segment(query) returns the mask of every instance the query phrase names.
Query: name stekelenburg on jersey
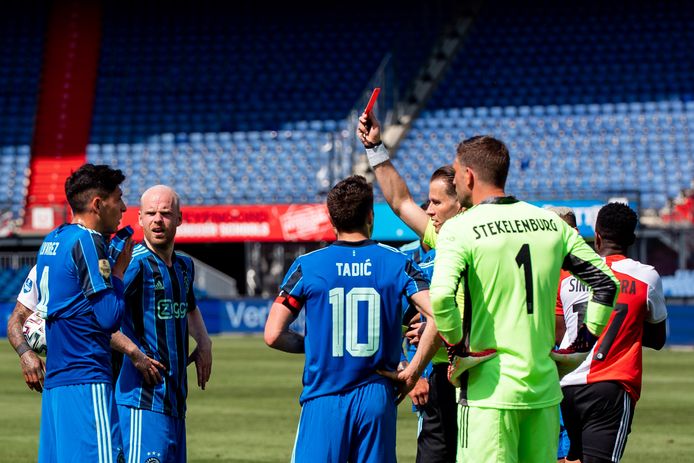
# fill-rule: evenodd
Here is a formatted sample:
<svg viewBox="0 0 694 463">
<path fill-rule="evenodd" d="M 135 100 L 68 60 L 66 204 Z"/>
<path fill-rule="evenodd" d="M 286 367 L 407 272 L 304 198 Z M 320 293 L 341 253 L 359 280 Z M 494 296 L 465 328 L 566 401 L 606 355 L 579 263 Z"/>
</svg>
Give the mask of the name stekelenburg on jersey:
<svg viewBox="0 0 694 463">
<path fill-rule="evenodd" d="M 472 227 L 475 234 L 475 239 L 484 238 L 500 234 L 521 233 L 543 231 L 558 231 L 557 224 L 552 220 L 537 218 L 529 218 L 531 219 L 503 220 L 493 221 Z"/>
</svg>

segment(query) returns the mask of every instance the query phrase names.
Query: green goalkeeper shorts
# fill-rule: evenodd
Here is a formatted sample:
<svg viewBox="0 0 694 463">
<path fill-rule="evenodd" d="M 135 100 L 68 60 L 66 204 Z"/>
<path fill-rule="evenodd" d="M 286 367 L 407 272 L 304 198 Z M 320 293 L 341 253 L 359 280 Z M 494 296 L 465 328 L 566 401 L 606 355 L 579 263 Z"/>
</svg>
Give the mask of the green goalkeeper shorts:
<svg viewBox="0 0 694 463">
<path fill-rule="evenodd" d="M 559 424 L 559 405 L 539 409 L 517 410 L 481 408 L 459 405 L 458 410 L 459 437 L 458 442 L 457 463 L 556 463 L 557 455 Z"/>
</svg>

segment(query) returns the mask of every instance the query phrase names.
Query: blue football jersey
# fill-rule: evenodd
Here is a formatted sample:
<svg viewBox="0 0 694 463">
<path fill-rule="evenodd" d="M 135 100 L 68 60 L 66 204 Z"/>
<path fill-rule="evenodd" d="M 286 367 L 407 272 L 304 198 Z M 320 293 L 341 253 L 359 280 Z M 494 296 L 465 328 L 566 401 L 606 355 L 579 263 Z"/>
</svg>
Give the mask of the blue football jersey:
<svg viewBox="0 0 694 463">
<path fill-rule="evenodd" d="M 421 269 L 409 258 L 394 248 L 369 240 L 357 242 L 337 241 L 328 247 L 299 257 L 290 268 L 281 285 L 281 294 L 291 296 L 304 305 L 306 321 L 305 346 L 304 388 L 300 398 L 300 402 L 319 396 L 344 392 L 361 385 L 382 379 L 375 370 L 396 370 L 399 361 L 401 340 L 402 295 L 410 296 L 429 287 Z"/>
<path fill-rule="evenodd" d="M 97 232 L 76 224 L 64 224 L 48 234 L 40 248 L 37 259 L 38 301 L 37 310 L 46 317 L 46 344 L 51 346 L 46 365 L 45 388 L 60 386 L 101 382 L 110 382 L 112 378 L 110 340 L 111 333 L 117 329 L 122 315 L 122 306 L 111 314 L 106 325 L 95 310 L 96 302 L 101 294 L 114 291 L 110 264 L 108 259 L 106 239 Z M 122 292 L 122 283 L 117 285 Z"/>
<path fill-rule="evenodd" d="M 187 318 L 188 312 L 197 309 L 193 288 L 194 273 L 193 260 L 174 252 L 172 266 L 168 267 L 164 261 L 143 244 L 137 244 L 133 251 L 133 257 L 125 276 L 125 292 L 126 308 L 121 329 L 146 355 L 166 365 L 166 371 L 161 373 L 164 381 L 154 386 L 148 386 L 129 358 L 125 357 L 116 387 L 116 404 L 157 412 L 176 417 L 185 417 L 187 389 L 188 327 Z"/>
<path fill-rule="evenodd" d="M 434 263 L 436 252 L 435 248 L 423 253 L 420 257 L 419 265 L 428 281 L 431 281 L 434 268 Z M 416 352 L 416 346 L 410 344 L 406 340 L 405 344 L 407 351 L 404 353 L 405 357 L 400 359 L 403 360 L 411 361 Z M 417 312 L 417 308 L 412 305 L 409 305 L 406 311 L 405 319 L 403 320 L 403 324 L 406 324 L 410 321 L 406 318 L 412 319 Z M 422 378 L 428 378 L 432 369 L 432 362 L 429 362 L 422 374 Z M 425 320 L 425 319 L 422 315 L 420 319 Z"/>
</svg>

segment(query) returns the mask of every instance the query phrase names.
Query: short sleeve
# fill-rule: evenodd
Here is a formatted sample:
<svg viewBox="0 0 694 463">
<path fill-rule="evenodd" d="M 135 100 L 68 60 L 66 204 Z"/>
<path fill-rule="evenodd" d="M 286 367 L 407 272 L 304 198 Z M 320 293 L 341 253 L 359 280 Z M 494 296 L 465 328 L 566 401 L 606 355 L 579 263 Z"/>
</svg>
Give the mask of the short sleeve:
<svg viewBox="0 0 694 463">
<path fill-rule="evenodd" d="M 420 267 L 412 259 L 408 258 L 404 268 L 405 285 L 404 292 L 407 297 L 409 297 L 421 291 L 428 290 L 429 288 L 429 279 Z"/>
<path fill-rule="evenodd" d="M 186 269 L 189 269 L 189 273 L 186 277 L 188 278 L 187 285 L 187 295 L 188 313 L 196 309 L 197 305 L 194 289 L 194 282 L 195 276 L 194 263 L 192 259 L 188 261 L 189 265 Z"/>
<path fill-rule="evenodd" d="M 667 312 L 661 278 L 654 269 L 653 273 L 655 274 L 653 280 L 648 284 L 647 305 L 648 311 L 646 317 L 646 321 L 653 324 L 663 322 L 667 317 Z"/>
<path fill-rule="evenodd" d="M 106 242 L 103 236 L 97 233 L 85 232 L 74 243 L 71 254 L 77 277 L 83 293 L 87 298 L 100 292 L 113 287 L 111 281 L 111 265 L 108 255 Z"/>
<path fill-rule="evenodd" d="M 296 299 L 303 300 L 305 296 L 304 292 L 305 290 L 304 280 L 302 270 L 300 259 L 296 259 L 285 276 L 280 287 L 280 295 L 289 295 Z"/>
<path fill-rule="evenodd" d="M 434 226 L 433 220 L 430 218 L 428 221 L 422 240 L 422 242 L 428 246 L 432 249 L 436 248 L 437 237 L 437 233 Z"/>
<path fill-rule="evenodd" d="M 562 269 L 562 275 L 559 282 L 556 300 L 555 309 L 555 315 L 559 316 L 563 316 L 564 314 L 563 302 L 561 298 L 561 294 L 562 284 L 564 280 L 564 272 Z"/>
<path fill-rule="evenodd" d="M 560 316 L 564 316 L 563 303 L 561 299 L 561 286 L 557 294 L 555 310 L 555 315 Z"/>
<path fill-rule="evenodd" d="M 17 301 L 33 311 L 36 311 L 36 307 L 38 303 L 37 274 L 36 266 L 33 266 L 26 278 L 21 290 L 17 297 Z"/>
</svg>

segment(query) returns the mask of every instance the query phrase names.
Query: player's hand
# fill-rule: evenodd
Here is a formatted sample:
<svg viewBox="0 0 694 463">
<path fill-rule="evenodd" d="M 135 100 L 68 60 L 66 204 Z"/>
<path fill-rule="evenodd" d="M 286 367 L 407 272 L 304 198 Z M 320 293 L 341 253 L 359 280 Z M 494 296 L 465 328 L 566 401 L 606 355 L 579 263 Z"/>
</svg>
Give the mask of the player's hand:
<svg viewBox="0 0 694 463">
<path fill-rule="evenodd" d="M 123 251 L 119 255 L 115 263 L 112 268 L 112 275 L 122 280 L 124 279 L 124 275 L 127 268 L 131 260 L 133 250 L 135 243 L 132 238 L 128 238 L 124 246 Z"/>
<path fill-rule="evenodd" d="M 20 358 L 20 363 L 25 381 L 30 390 L 34 390 L 42 393 L 45 374 L 45 362 L 34 352 L 28 349 Z"/>
<path fill-rule="evenodd" d="M 390 379 L 395 385 L 397 397 L 396 398 L 396 404 L 400 403 L 416 385 L 420 377 L 420 376 L 414 369 L 409 366 L 402 371 L 393 371 L 377 370 L 376 372 L 380 375 Z"/>
<path fill-rule="evenodd" d="M 426 322 L 417 321 L 416 323 L 411 323 L 408 328 L 409 328 L 405 335 L 408 341 L 412 345 L 417 346 L 426 327 Z"/>
<path fill-rule="evenodd" d="M 211 339 L 206 343 L 198 344 L 194 350 L 190 355 L 188 359 L 188 364 L 195 362 L 197 375 L 198 385 L 202 390 L 205 390 L 205 386 L 211 376 L 212 360 Z"/>
<path fill-rule="evenodd" d="M 414 405 L 418 407 L 422 407 L 426 405 L 428 401 L 429 385 L 428 380 L 424 378 L 420 378 L 415 385 L 415 386 L 408 394 L 412 401 Z"/>
<path fill-rule="evenodd" d="M 142 375 L 147 385 L 153 386 L 163 381 L 161 374 L 161 372 L 166 371 L 166 367 L 161 363 L 154 359 L 148 356 L 139 349 L 136 349 L 133 354 L 129 356 L 133 364 Z"/>
<path fill-rule="evenodd" d="M 381 142 L 380 124 L 373 111 L 368 114 L 364 113 L 360 116 L 357 131 L 357 136 L 364 146 L 366 148 L 372 148 Z"/>
</svg>

